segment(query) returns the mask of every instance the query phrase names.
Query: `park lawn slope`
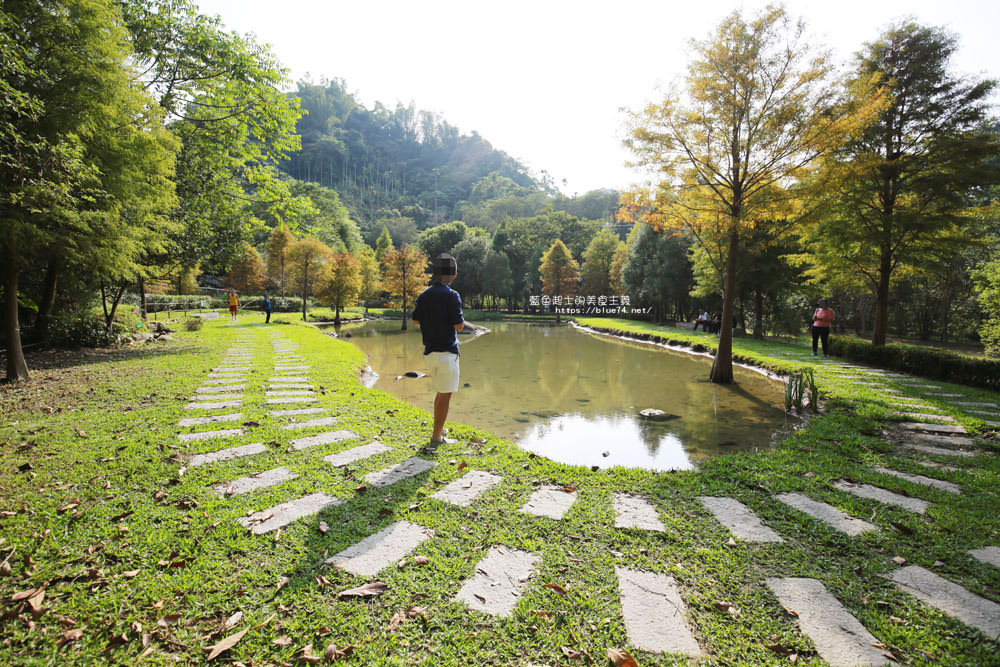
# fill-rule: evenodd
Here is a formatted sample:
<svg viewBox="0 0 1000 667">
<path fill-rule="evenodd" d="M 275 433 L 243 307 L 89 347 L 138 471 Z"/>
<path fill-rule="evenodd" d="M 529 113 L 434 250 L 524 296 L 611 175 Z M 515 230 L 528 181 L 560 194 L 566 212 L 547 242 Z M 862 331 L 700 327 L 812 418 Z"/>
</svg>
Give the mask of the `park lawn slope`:
<svg viewBox="0 0 1000 667">
<path fill-rule="evenodd" d="M 969 627 L 904 594 L 881 576 L 900 567 L 894 558 L 921 565 L 988 599 L 1000 601 L 1000 571 L 969 557 L 965 550 L 1000 543 L 1000 467 L 995 456 L 981 455 L 935 475 L 963 486 L 959 496 L 873 473 L 875 465 L 927 474 L 883 439 L 880 428 L 887 411 L 876 396 L 849 389 L 838 399 L 836 377 L 822 380 L 831 399 L 826 412 L 771 450 L 713 459 L 696 472 L 657 473 L 619 468 L 599 471 L 553 463 L 469 426 L 452 425 L 455 443 L 427 452 L 428 412 L 360 385 L 356 373 L 366 360 L 356 348 L 300 323 L 262 325 L 260 316 L 244 316 L 236 326 L 219 319 L 161 346 L 57 357 L 30 385 L 3 389 L 3 424 L 0 428 L 0 557 L 11 569 L 0 581 L 4 612 L 0 661 L 15 664 L 93 665 L 132 662 L 142 655 L 149 664 L 199 663 L 219 641 L 246 631 L 217 661 L 287 665 L 334 645 L 346 653 L 343 664 L 494 666 L 605 664 L 607 648 L 627 648 L 644 665 L 689 664 L 685 656 L 644 653 L 629 645 L 615 577 L 616 566 L 669 574 L 679 586 L 706 665 L 746 665 L 821 664 L 813 645 L 762 582 L 769 576 L 808 577 L 820 580 L 899 661 L 911 664 L 993 664 L 998 646 Z M 292 341 L 307 365 L 321 405 L 364 442 L 378 440 L 391 450 L 337 469 L 321 460 L 341 444 L 289 452 L 290 438 L 262 401 L 272 362 L 271 335 Z M 269 450 L 256 460 L 187 468 L 185 457 L 221 447 L 210 441 L 185 444 L 176 439 L 186 403 L 238 338 L 249 335 L 256 356 L 242 409 L 245 434 L 225 446 L 261 442 Z M 496 544 L 531 552 L 541 559 L 511 617 L 497 618 L 473 611 L 453 598 Z M 325 559 L 398 521 L 409 521 L 434 532 L 400 564 L 372 577 L 358 577 L 324 563 Z M 738 498 L 785 538 L 785 543 L 764 545 L 734 541 L 696 499 L 702 494 Z M 254 536 L 236 522 L 250 513 L 320 491 L 343 501 L 274 533 Z M 850 539 L 776 501 L 774 494 L 799 491 L 877 525 L 879 532 Z M 611 500 L 617 492 L 649 496 L 667 530 L 615 529 Z M 927 499 L 932 505 L 923 516 L 855 497 L 830 486 L 844 477 Z M 517 511 L 542 482 L 577 490 L 579 499 L 561 522 Z M 503 479 L 469 507 L 458 507 L 429 497 L 471 470 L 491 471 Z M 299 476 L 279 486 L 240 496 L 220 498 L 211 487 L 280 464 Z M 368 488 L 363 475 L 415 455 L 436 463 L 432 470 L 385 488 Z M 378 580 L 387 590 L 373 598 L 339 598 L 336 593 Z M 45 596 L 34 613 L 17 594 L 43 587 Z M 766 361 L 764 350 L 738 343 L 748 360 Z M 801 363 L 774 358 L 771 369 L 788 372 Z"/>
</svg>

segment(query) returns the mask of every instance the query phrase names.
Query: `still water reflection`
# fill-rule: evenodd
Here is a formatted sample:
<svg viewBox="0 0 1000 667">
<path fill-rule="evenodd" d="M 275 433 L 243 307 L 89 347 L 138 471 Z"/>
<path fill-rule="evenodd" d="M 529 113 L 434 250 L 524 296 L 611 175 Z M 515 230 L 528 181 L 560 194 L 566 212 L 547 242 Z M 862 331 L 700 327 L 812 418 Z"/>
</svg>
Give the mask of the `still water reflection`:
<svg viewBox="0 0 1000 667">
<path fill-rule="evenodd" d="M 720 386 L 707 382 L 710 359 L 584 333 L 567 326 L 491 322 L 491 333 L 473 338 L 460 335 L 462 382 L 470 384 L 452 398 L 449 419 L 483 428 L 520 445 L 524 449 L 560 462 L 581 465 L 641 467 L 654 470 L 691 469 L 700 458 L 767 446 L 775 435 L 791 430 L 783 409 L 783 386 L 754 372 L 736 368 L 736 386 Z M 385 321 L 343 329 L 352 333 L 351 341 L 368 355 L 370 365 L 380 376 L 374 387 L 391 393 L 412 404 L 432 410 L 433 388 L 427 379 L 397 378 L 412 370 L 426 372 L 418 330 L 399 331 L 400 323 Z M 644 408 L 657 408 L 678 417 L 667 422 L 652 422 L 636 416 Z"/>
</svg>

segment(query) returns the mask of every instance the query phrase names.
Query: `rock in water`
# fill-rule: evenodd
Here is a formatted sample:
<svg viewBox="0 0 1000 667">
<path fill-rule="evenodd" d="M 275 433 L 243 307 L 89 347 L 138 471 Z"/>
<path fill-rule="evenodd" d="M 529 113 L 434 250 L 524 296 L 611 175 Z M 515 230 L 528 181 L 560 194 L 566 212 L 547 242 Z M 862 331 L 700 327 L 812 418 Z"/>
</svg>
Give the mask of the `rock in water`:
<svg viewBox="0 0 1000 667">
<path fill-rule="evenodd" d="M 408 371 L 404 373 L 405 376 L 411 378 L 419 378 L 425 376 L 425 374 L 417 371 Z"/>
<path fill-rule="evenodd" d="M 670 414 L 658 409 L 649 408 L 640 411 L 639 414 L 642 418 L 654 421 L 663 421 L 678 418 L 678 415 Z"/>
</svg>

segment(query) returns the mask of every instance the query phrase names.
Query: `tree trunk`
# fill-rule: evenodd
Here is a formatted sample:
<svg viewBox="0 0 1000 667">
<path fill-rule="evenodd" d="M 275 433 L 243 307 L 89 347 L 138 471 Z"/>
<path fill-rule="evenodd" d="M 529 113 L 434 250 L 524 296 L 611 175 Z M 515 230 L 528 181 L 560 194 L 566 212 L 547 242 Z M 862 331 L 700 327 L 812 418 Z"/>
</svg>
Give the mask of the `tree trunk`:
<svg viewBox="0 0 1000 667">
<path fill-rule="evenodd" d="M 124 283 L 119 287 L 113 299 L 111 309 L 109 312 L 108 310 L 105 297 L 105 288 L 102 280 L 102 306 L 104 307 L 106 332 L 110 332 L 112 327 L 117 308 L 124 293 L 127 285 Z"/>
<path fill-rule="evenodd" d="M 753 337 L 757 339 L 763 339 L 763 292 L 758 288 L 754 290 L 754 307 L 755 311 L 754 322 L 754 332 Z"/>
<path fill-rule="evenodd" d="M 734 228 L 730 234 L 726 266 L 725 285 L 723 297 L 723 308 L 720 325 L 720 333 L 716 356 L 710 374 L 710 381 L 717 383 L 733 383 L 732 352 L 732 325 L 735 285 L 735 278 L 739 237 L 737 232 Z"/>
<path fill-rule="evenodd" d="M 12 255 L 8 255 L 6 270 L 4 274 L 4 328 L 6 348 L 6 381 L 29 380 L 29 375 L 21 343 L 18 316 L 18 301 L 17 297 L 19 270 L 16 260 Z"/>
<path fill-rule="evenodd" d="M 140 293 L 141 311 L 141 316 L 144 321 L 148 319 L 147 304 L 146 292 L 145 287 L 145 282 L 144 278 L 140 278 L 138 284 L 139 289 Z"/>
<path fill-rule="evenodd" d="M 884 346 L 886 342 L 888 319 L 888 307 L 890 276 L 891 263 L 888 253 L 883 253 L 880 261 L 879 278 L 876 295 L 876 306 L 874 328 L 872 339 L 873 345 Z"/>
<path fill-rule="evenodd" d="M 48 264 L 44 278 L 41 296 L 38 305 L 38 312 L 35 324 L 35 332 L 39 339 L 44 340 L 46 335 L 51 314 L 53 310 L 56 295 L 58 278 L 61 267 L 59 260 L 53 258 Z"/>
<path fill-rule="evenodd" d="M 308 280 L 305 276 L 303 279 L 302 304 L 302 311 L 303 321 L 306 322 L 307 320 L 307 302 L 308 284 Z"/>
<path fill-rule="evenodd" d="M 335 318 L 334 322 L 336 328 L 341 326 L 340 310 L 340 306 L 336 304 L 335 309 Z"/>
<path fill-rule="evenodd" d="M 406 293 L 406 287 L 404 282 L 402 301 L 402 321 L 401 330 L 407 330 L 407 320 L 406 316 L 407 304 L 405 295 Z"/>
</svg>

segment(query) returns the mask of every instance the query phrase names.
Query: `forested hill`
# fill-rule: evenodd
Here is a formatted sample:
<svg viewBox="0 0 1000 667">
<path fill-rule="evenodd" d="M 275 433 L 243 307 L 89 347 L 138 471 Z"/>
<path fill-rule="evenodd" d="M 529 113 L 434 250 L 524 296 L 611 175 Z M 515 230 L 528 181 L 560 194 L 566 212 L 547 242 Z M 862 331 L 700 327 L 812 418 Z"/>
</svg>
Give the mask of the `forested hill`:
<svg viewBox="0 0 1000 667">
<path fill-rule="evenodd" d="M 303 147 L 280 166 L 282 170 L 297 180 L 311 181 L 337 191 L 370 242 L 387 223 L 391 227 L 401 219 L 413 221 L 417 229 L 425 229 L 452 220 L 462 220 L 471 225 L 492 229 L 506 216 L 520 217 L 534 215 L 548 205 L 586 219 L 606 219 L 615 209 L 618 194 L 611 190 L 597 190 L 575 199 L 560 195 L 551 184 L 533 176 L 523 164 L 495 147 L 477 133 L 464 134 L 436 114 L 397 103 L 393 111 L 379 102 L 369 110 L 348 91 L 344 80 L 336 79 L 320 83 L 300 82 L 296 93 L 306 113 L 297 124 Z"/>
</svg>

